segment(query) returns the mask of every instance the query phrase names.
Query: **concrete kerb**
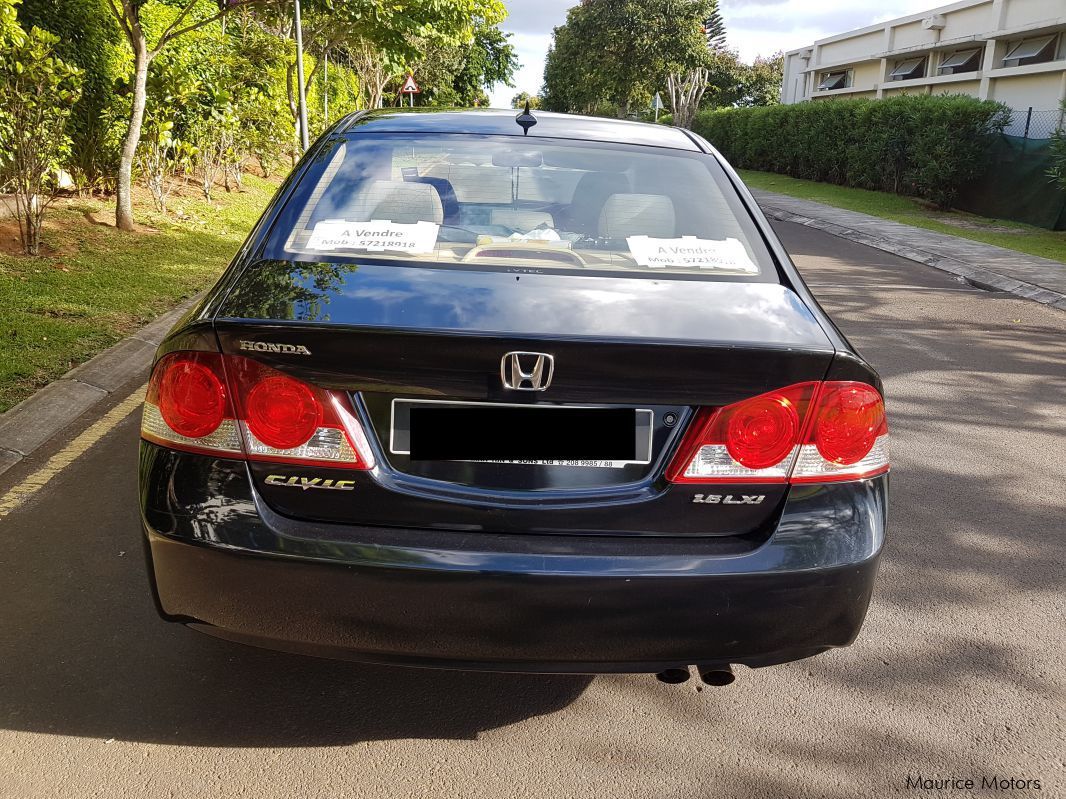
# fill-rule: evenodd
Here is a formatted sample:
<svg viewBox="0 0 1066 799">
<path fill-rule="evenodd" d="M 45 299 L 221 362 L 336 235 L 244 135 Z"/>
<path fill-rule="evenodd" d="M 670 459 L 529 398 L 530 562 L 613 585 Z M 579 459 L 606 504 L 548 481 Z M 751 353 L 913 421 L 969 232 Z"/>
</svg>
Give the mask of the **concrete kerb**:
<svg viewBox="0 0 1066 799">
<path fill-rule="evenodd" d="M 0 415 L 0 475 L 31 455 L 48 441 L 139 375 L 146 377 L 156 348 L 179 317 L 195 302 L 196 298 L 186 301 L 98 355 L 75 368 Z"/>
<path fill-rule="evenodd" d="M 1066 295 L 1044 287 L 1005 276 L 986 268 L 926 251 L 886 238 L 878 237 L 831 222 L 794 213 L 768 205 L 763 205 L 762 210 L 770 218 L 811 227 L 835 236 L 866 245 L 961 277 L 976 286 L 987 290 L 1007 292 L 1019 297 L 1066 310 Z"/>
</svg>

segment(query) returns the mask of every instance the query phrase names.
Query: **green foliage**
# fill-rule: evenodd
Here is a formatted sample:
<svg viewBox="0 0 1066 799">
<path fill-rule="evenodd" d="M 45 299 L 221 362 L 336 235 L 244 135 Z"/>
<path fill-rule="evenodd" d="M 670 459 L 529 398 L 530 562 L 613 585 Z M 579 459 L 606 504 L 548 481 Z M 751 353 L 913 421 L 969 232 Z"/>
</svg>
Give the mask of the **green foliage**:
<svg viewBox="0 0 1066 799">
<path fill-rule="evenodd" d="M 960 95 L 904 96 L 882 100 L 834 100 L 756 108 L 709 111 L 698 113 L 693 128 L 710 141 L 737 167 L 782 173 L 798 178 L 923 197 L 941 207 L 951 206 L 962 186 L 981 175 L 992 144 L 1007 122 L 1008 110 L 1000 104 Z"/>
<path fill-rule="evenodd" d="M 703 24 L 717 5 L 711 0 L 588 0 L 570 9 L 565 25 L 555 28 L 553 44 L 546 58 L 542 99 L 546 110 L 592 112 L 613 106 L 615 116 L 625 116 L 633 109 L 643 108 L 656 90 L 664 85 L 668 74 L 705 65 L 709 55 Z"/>
<path fill-rule="evenodd" d="M 18 14 L 25 27 L 36 26 L 55 34 L 59 40 L 55 47 L 56 54 L 66 62 L 78 66 L 83 76 L 81 97 L 72 110 L 68 126 L 71 142 L 71 152 L 67 166 L 79 186 L 92 186 L 104 183 L 117 167 L 120 138 L 119 129 L 126 109 L 116 94 L 116 88 L 125 80 L 129 67 L 117 23 L 100 0 L 23 0 Z"/>
<path fill-rule="evenodd" d="M 742 94 L 737 105 L 746 106 L 766 106 L 779 104 L 784 68 L 784 54 L 780 51 L 768 57 L 757 56 L 752 64 L 745 66 L 742 77 Z"/>
<path fill-rule="evenodd" d="M 25 34 L 18 22 L 16 6 L 20 0 L 0 0 L 0 49 L 17 46 L 23 41 Z"/>
<path fill-rule="evenodd" d="M 538 96 L 532 95 L 525 91 L 515 94 L 511 102 L 511 107 L 517 109 L 525 108 L 527 101 L 531 109 L 537 109 L 541 108 L 541 101 Z"/>
<path fill-rule="evenodd" d="M 1060 127 L 1053 133 L 1049 153 L 1051 164 L 1047 176 L 1057 183 L 1066 192 L 1066 128 Z M 1063 111 L 1066 112 L 1066 102 L 1063 102 Z"/>
<path fill-rule="evenodd" d="M 712 51 L 723 50 L 726 46 L 726 28 L 719 9 L 718 0 L 713 0 L 710 12 L 703 22 L 703 31 L 707 45 Z"/>
<path fill-rule="evenodd" d="M 514 49 L 508 40 L 510 35 L 499 30 L 496 25 L 488 25 L 479 20 L 473 26 L 468 41 L 443 40 L 435 36 L 418 43 L 423 52 L 418 59 L 405 64 L 406 69 L 397 70 L 391 81 L 391 96 L 395 98 L 408 71 L 413 72 L 422 90 L 415 100 L 416 105 L 451 107 L 466 107 L 486 105 L 490 102 L 486 90 L 498 83 L 509 85 L 518 64 Z"/>
<path fill-rule="evenodd" d="M 475 29 L 472 41 L 463 47 L 464 56 L 460 67 L 453 77 L 451 85 L 460 106 L 487 105 L 489 100 L 484 88 L 490 88 L 498 82 L 512 87 L 511 80 L 519 65 L 513 45 L 508 42 L 510 34 L 504 33 L 494 26 L 478 25 Z"/>
<path fill-rule="evenodd" d="M 765 106 L 778 104 L 780 97 L 780 90 L 783 74 L 783 52 L 767 57 L 757 57 L 751 65 L 743 63 L 735 51 L 722 48 L 711 52 L 707 62 L 708 76 L 708 87 L 701 104 L 703 108 L 719 108 Z"/>
<path fill-rule="evenodd" d="M 174 213 L 166 216 L 146 208 L 142 213 L 150 228 L 130 234 L 88 221 L 108 214 L 107 200 L 89 196 L 60 200 L 51 208 L 48 240 L 59 252 L 30 259 L 0 254 L 0 370 L 0 412 L 83 361 L 135 331 L 139 327 L 214 283 L 277 189 L 277 183 L 247 175 L 244 192 L 224 196 L 210 203 L 190 192 L 170 198 Z"/>
<path fill-rule="evenodd" d="M 82 188 L 117 188 L 119 227 L 132 229 L 130 174 L 135 163 L 152 191 L 158 208 L 164 208 L 172 180 L 188 181 L 193 172 L 208 196 L 217 176 L 228 189 L 241 186 L 244 165 L 252 158 L 266 175 L 282 160 L 298 156 L 295 48 L 290 0 L 29 0 L 0 0 L 0 51 L 9 52 L 24 35 L 18 19 L 55 34 L 54 55 L 81 70 L 83 90 L 70 115 L 61 161 Z M 418 59 L 432 60 L 436 78 L 424 98 L 430 102 L 468 105 L 488 101 L 485 89 L 498 82 L 508 83 L 517 65 L 513 47 L 498 26 L 506 14 L 501 0 L 304 0 L 305 87 L 311 136 L 317 135 L 332 120 L 378 98 L 389 80 Z M 0 103 L 0 136 L 10 137 L 9 119 Z"/>
<path fill-rule="evenodd" d="M 31 256 L 39 252 L 41 225 L 45 211 L 57 186 L 56 175 L 69 153 L 70 142 L 65 130 L 71 109 L 79 98 L 81 80 L 79 70 L 55 56 L 57 37 L 34 26 L 26 35 L 8 31 L 9 45 L 0 51 L 0 97 L 4 98 L 0 130 L 0 184 L 13 194 L 23 250 Z"/>
</svg>

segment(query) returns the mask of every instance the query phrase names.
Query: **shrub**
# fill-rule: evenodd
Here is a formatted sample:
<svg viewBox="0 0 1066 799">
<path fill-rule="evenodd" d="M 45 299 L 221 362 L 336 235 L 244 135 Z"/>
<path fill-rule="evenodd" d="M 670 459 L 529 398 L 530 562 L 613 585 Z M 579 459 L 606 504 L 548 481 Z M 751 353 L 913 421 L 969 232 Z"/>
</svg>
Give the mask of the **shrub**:
<svg viewBox="0 0 1066 799">
<path fill-rule="evenodd" d="M 960 95 L 934 96 L 903 96 L 882 100 L 834 100 L 758 108 L 731 109 L 702 112 L 695 118 L 694 129 L 710 141 L 737 167 L 784 173 L 795 177 L 923 197 L 943 207 L 951 205 L 962 186 L 981 175 L 991 147 L 1008 120 L 1008 110 L 1000 104 Z"/>
<path fill-rule="evenodd" d="M 1062 190 L 1066 192 L 1066 128 L 1060 127 L 1053 133 L 1049 152 L 1050 164 L 1048 175 Z M 1063 111 L 1066 112 L 1066 102 L 1063 102 Z"/>
<path fill-rule="evenodd" d="M 82 74 L 82 94 L 72 110 L 67 129 L 71 139 L 71 150 L 65 168 L 69 169 L 80 188 L 106 185 L 117 169 L 122 129 L 128 121 L 129 108 L 124 98 L 116 94 L 116 89 L 126 80 L 131 61 L 123 49 L 122 35 L 112 14 L 101 0 L 22 0 L 19 10 L 19 18 L 26 29 L 36 26 L 57 36 L 55 55 L 80 69 Z"/>
<path fill-rule="evenodd" d="M 57 173 L 63 158 L 70 152 L 66 127 L 71 108 L 78 99 L 80 91 L 80 71 L 53 55 L 58 38 L 34 26 L 28 33 L 15 37 L 15 43 L 0 50 L 0 94 L 4 99 L 0 134 L 0 185 L 6 185 L 13 195 L 22 246 L 27 255 L 38 255 L 41 225 L 45 211 L 55 195 Z"/>
</svg>

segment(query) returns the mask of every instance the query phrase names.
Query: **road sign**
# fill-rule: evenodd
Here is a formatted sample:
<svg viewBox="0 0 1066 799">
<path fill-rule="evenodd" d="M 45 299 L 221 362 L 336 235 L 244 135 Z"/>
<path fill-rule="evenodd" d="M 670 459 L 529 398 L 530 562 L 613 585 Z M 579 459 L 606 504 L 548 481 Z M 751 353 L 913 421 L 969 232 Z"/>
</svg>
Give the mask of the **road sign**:
<svg viewBox="0 0 1066 799">
<path fill-rule="evenodd" d="M 652 109 L 655 114 L 655 121 L 658 121 L 659 112 L 665 108 L 662 100 L 660 95 L 657 91 L 652 102 Z"/>
<path fill-rule="evenodd" d="M 401 94 L 406 93 L 409 98 L 409 104 L 413 109 L 413 98 L 416 93 L 421 93 L 421 90 L 417 83 L 414 79 L 413 74 L 409 73 L 406 78 L 400 90 Z"/>
</svg>

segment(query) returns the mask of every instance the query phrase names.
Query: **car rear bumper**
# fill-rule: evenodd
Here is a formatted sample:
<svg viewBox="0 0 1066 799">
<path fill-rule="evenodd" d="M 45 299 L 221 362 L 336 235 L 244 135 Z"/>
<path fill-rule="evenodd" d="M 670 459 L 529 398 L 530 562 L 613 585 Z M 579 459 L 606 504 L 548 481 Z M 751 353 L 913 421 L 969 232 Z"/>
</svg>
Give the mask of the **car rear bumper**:
<svg viewBox="0 0 1066 799">
<path fill-rule="evenodd" d="M 648 672 L 692 664 L 742 664 L 755 667 L 790 661 L 851 643 L 860 630 L 873 589 L 884 532 L 887 476 L 843 484 L 793 488 L 772 535 L 758 543 L 702 538 L 620 538 L 365 528 L 297 522 L 274 513 L 255 496 L 241 465 L 216 459 L 209 483 L 218 493 L 206 507 L 158 506 L 152 495 L 182 501 L 180 473 L 163 493 L 152 491 L 152 468 L 142 469 L 145 532 L 153 586 L 161 615 L 222 637 L 284 650 L 364 661 L 440 667 L 543 672 Z"/>
<path fill-rule="evenodd" d="M 158 596 L 165 615 L 224 638 L 296 652 L 374 662 L 440 667 L 543 672 L 648 672 L 695 663 L 767 665 L 793 660 L 852 642 L 862 625 L 877 568 L 877 557 L 851 566 L 797 573 L 634 577 L 611 577 L 607 567 L 597 574 L 528 573 L 488 573 L 420 567 L 369 567 L 236 553 L 148 534 Z"/>
</svg>

